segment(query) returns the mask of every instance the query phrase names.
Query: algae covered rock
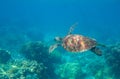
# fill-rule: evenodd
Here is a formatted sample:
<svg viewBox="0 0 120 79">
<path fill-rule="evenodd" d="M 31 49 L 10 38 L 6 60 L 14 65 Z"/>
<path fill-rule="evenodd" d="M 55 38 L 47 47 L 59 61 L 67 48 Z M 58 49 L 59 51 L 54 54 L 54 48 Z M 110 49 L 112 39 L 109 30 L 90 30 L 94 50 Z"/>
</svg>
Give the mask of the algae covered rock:
<svg viewBox="0 0 120 79">
<path fill-rule="evenodd" d="M 106 57 L 106 62 L 111 69 L 110 73 L 112 73 L 110 74 L 114 76 L 114 78 L 116 78 L 120 79 L 120 74 L 119 76 L 120 72 L 120 42 L 117 43 L 113 45 L 109 45 L 111 46 L 104 52 L 106 52 L 105 59 Z"/>
<path fill-rule="evenodd" d="M 48 59 L 49 55 L 48 57 L 49 53 L 48 52 L 48 47 L 44 45 L 41 41 L 36 41 L 38 42 L 30 42 L 24 45 L 23 46 L 20 51 L 20 53 L 22 53 L 25 57 L 29 59 L 38 61 L 45 62 L 47 56 Z"/>
<path fill-rule="evenodd" d="M 0 63 L 4 64 L 8 62 L 11 58 L 11 57 L 10 53 L 6 50 L 2 49 L 0 49 Z"/>
</svg>

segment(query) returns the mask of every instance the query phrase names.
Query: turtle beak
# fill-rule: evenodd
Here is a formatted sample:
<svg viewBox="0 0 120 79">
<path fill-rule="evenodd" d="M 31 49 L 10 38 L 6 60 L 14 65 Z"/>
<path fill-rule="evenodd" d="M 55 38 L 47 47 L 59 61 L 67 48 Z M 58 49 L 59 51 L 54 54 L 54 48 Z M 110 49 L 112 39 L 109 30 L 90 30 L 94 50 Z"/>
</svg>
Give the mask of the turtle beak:
<svg viewBox="0 0 120 79">
<path fill-rule="evenodd" d="M 58 37 L 55 37 L 54 40 L 58 42 L 62 41 L 62 38 Z"/>
<path fill-rule="evenodd" d="M 58 41 L 58 37 L 56 37 L 55 36 L 54 41 Z"/>
</svg>

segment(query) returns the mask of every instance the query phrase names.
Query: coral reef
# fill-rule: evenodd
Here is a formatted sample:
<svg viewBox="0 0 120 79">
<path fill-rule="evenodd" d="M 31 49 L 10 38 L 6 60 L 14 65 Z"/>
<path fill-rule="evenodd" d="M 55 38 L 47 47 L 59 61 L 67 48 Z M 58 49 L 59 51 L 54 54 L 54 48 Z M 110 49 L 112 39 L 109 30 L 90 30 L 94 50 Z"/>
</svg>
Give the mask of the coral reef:
<svg viewBox="0 0 120 79">
<path fill-rule="evenodd" d="M 109 66 L 106 65 L 102 68 L 96 69 L 96 73 L 94 75 L 95 79 L 114 79 L 110 72 L 111 70 Z"/>
<path fill-rule="evenodd" d="M 61 50 L 55 50 L 53 53 L 49 54 L 48 49 L 50 44 L 49 43 L 47 44 L 42 41 L 35 41 L 29 42 L 22 46 L 19 52 L 17 52 L 16 50 L 21 44 L 14 49 L 14 45 L 17 44 L 19 44 L 20 42 L 17 43 L 17 39 L 16 42 L 16 43 L 13 41 L 15 44 L 12 43 L 12 41 L 8 42 L 13 44 L 13 46 L 11 49 L 16 51 L 16 52 L 17 53 L 11 52 L 11 53 L 6 50 L 2 49 L 0 49 L 0 79 L 80 79 L 78 78 L 85 79 L 120 79 L 119 73 L 120 73 L 120 50 L 120 43 L 114 44 L 116 45 L 111 45 L 107 48 L 103 54 L 103 56 L 99 57 L 88 51 L 88 53 L 73 54 L 69 53 L 64 53 L 67 51 Z M 19 57 L 18 54 L 20 54 L 21 59 L 15 57 Z M 14 60 L 9 60 L 12 59 Z M 25 57 L 22 57 L 23 56 Z"/>
<path fill-rule="evenodd" d="M 46 71 L 43 75 L 45 78 L 46 76 L 46 79 L 52 78 L 53 79 L 53 77 L 56 77 L 54 73 L 54 69 L 55 71 L 54 67 L 55 69 L 54 65 L 60 63 L 61 63 L 61 61 L 60 56 L 61 56 L 59 52 L 57 51 L 56 50 L 53 54 L 49 54 L 48 50 L 48 46 L 45 46 L 47 45 L 40 41 L 36 41 L 34 42 L 30 42 L 26 44 L 21 48 L 20 53 L 24 55 L 26 59 L 27 58 L 28 59 L 37 61 L 39 63 L 43 62 L 41 63 L 43 63 L 45 67 L 47 67 Z"/>
<path fill-rule="evenodd" d="M 57 79 L 76 79 L 78 78 L 75 78 L 79 76 L 80 78 L 80 76 L 84 79 L 83 76 L 85 75 L 82 71 L 79 63 L 67 62 L 69 63 L 65 63 L 60 65 L 59 64 L 55 71 L 55 73 L 60 77 Z M 80 74 L 79 75 L 79 73 L 80 73 Z"/>
<path fill-rule="evenodd" d="M 10 52 L 8 52 L 8 51 L 4 49 L 0 49 L 0 63 L 3 64 L 7 63 L 11 58 Z"/>
<path fill-rule="evenodd" d="M 11 61 L 6 65 L 1 65 L 0 70 L 0 79 L 40 79 L 42 76 L 43 71 L 46 69 L 44 65 L 42 63 L 38 63 L 35 61 L 23 60 L 21 61 L 17 60 L 15 61 Z"/>
</svg>

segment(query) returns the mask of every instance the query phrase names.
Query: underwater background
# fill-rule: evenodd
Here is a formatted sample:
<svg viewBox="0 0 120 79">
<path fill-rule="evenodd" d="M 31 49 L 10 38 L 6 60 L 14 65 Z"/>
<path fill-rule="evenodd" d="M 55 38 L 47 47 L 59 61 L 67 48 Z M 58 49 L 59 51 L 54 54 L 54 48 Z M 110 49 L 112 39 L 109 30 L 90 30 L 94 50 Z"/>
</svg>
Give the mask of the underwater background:
<svg viewBox="0 0 120 79">
<path fill-rule="evenodd" d="M 120 0 L 0 0 L 0 79 L 120 79 Z M 63 37 L 66 36 L 71 26 L 77 22 L 78 24 L 74 29 L 73 34 L 78 34 L 92 38 L 96 39 L 100 43 L 106 45 L 106 47 L 100 47 L 103 52 L 101 57 L 96 55 L 90 51 L 86 51 L 82 53 L 73 53 L 66 51 L 63 47 L 59 47 L 50 54 L 48 51 L 50 46 L 54 43 L 54 38 L 57 36 Z"/>
</svg>

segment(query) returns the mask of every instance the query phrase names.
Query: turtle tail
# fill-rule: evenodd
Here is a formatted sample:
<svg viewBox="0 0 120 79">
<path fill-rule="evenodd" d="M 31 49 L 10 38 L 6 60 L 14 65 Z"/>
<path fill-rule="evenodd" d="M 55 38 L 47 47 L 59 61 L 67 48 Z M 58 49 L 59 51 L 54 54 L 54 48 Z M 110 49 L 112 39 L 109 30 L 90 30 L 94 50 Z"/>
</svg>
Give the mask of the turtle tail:
<svg viewBox="0 0 120 79">
<path fill-rule="evenodd" d="M 99 48 L 95 47 L 94 46 L 91 50 L 92 52 L 99 56 L 102 56 L 102 52 Z"/>
</svg>

